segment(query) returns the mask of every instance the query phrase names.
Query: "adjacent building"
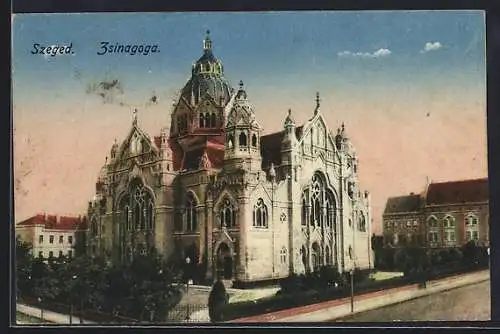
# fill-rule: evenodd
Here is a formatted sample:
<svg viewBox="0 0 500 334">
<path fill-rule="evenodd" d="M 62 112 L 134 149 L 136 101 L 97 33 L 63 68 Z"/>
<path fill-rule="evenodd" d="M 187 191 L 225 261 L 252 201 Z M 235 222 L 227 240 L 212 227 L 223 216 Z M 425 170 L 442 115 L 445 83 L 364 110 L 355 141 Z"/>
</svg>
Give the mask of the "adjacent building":
<svg viewBox="0 0 500 334">
<path fill-rule="evenodd" d="M 81 234 L 86 228 L 86 221 L 85 217 L 71 217 L 63 216 L 59 217 L 55 215 L 38 214 L 16 224 L 16 236 L 19 236 L 22 241 L 29 243 L 32 247 L 32 255 L 36 257 L 45 258 L 66 256 L 71 257 L 75 255 L 75 246 Z"/>
<path fill-rule="evenodd" d="M 371 264 L 371 213 L 369 192 L 361 190 L 358 179 L 358 156 L 343 124 L 334 133 L 328 127 L 321 111 L 319 93 L 311 107 L 310 118 L 305 124 L 296 124 L 291 110 L 283 112 L 283 130 L 264 135 L 261 121 L 257 117 L 242 81 L 235 90 L 226 78 L 223 63 L 213 54 L 211 38 L 207 35 L 203 42 L 203 54 L 192 66 L 190 79 L 183 87 L 171 115 L 171 126 L 162 128 L 158 136 L 150 137 L 139 125 L 136 109 L 128 135 L 121 143 L 115 142 L 96 182 L 96 194 L 88 208 L 89 223 L 88 250 L 121 261 L 128 261 L 139 253 L 145 253 L 154 247 L 165 256 L 183 261 L 188 258 L 199 268 L 208 281 L 220 272 L 226 279 L 242 283 L 282 278 L 294 273 L 313 271 L 324 265 L 332 265 L 343 271 L 355 267 L 366 270 Z"/>
<path fill-rule="evenodd" d="M 417 245 L 433 248 L 440 248 L 459 247 L 472 240 L 482 246 L 488 246 L 490 241 L 489 232 L 489 201 L 488 178 L 434 183 L 429 184 L 425 192 L 419 195 L 411 194 L 407 196 L 393 197 L 388 199 L 383 216 L 383 233 L 385 243 L 396 247 L 410 244 L 416 241 Z"/>
</svg>

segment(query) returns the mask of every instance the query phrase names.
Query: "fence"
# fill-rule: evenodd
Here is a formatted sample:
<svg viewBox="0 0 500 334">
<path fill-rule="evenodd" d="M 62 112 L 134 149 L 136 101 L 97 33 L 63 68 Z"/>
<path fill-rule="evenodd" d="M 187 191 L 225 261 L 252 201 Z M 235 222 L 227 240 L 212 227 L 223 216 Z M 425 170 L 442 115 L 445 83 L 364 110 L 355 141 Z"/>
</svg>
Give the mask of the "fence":
<svg viewBox="0 0 500 334">
<path fill-rule="evenodd" d="M 166 320 L 167 323 L 200 323 L 209 322 L 208 313 L 208 309 L 207 305 L 201 304 L 178 304 L 172 309 L 167 313 Z M 207 312 L 201 312 L 205 310 Z"/>
<path fill-rule="evenodd" d="M 70 315 L 98 324 L 112 324 L 133 325 L 141 322 L 140 320 L 120 315 L 103 312 L 93 309 L 85 309 L 82 313 L 78 305 L 69 306 L 71 305 L 51 301 L 47 302 L 39 303 L 36 298 L 26 297 L 18 298 L 19 302 L 46 310 L 68 315 L 68 320 Z M 178 304 L 167 312 L 164 320 L 158 322 L 171 324 L 176 323 L 200 323 L 209 321 L 207 305 L 201 304 Z M 142 323 L 150 323 L 146 316 Z M 80 324 L 74 321 L 75 325 Z M 206 312 L 200 312 L 206 309 Z"/>
</svg>

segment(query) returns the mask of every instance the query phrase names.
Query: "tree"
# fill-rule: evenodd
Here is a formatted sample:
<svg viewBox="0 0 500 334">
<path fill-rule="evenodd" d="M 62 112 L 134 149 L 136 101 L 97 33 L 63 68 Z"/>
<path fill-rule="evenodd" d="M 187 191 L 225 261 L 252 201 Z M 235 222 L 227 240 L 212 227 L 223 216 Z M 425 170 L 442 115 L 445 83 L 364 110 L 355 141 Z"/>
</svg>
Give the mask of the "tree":
<svg viewBox="0 0 500 334">
<path fill-rule="evenodd" d="M 16 276 L 17 290 L 18 294 L 27 296 L 32 294 L 34 286 L 32 276 L 32 264 L 33 260 L 32 255 L 32 248 L 30 243 L 24 242 L 21 239 L 19 235 L 16 238 L 16 246 L 15 250 L 16 262 Z"/>
<path fill-rule="evenodd" d="M 224 308 L 228 305 L 229 297 L 227 293 L 224 284 L 219 278 L 214 284 L 210 293 L 208 301 L 209 314 L 211 322 L 218 322 L 223 321 L 224 315 Z"/>
</svg>

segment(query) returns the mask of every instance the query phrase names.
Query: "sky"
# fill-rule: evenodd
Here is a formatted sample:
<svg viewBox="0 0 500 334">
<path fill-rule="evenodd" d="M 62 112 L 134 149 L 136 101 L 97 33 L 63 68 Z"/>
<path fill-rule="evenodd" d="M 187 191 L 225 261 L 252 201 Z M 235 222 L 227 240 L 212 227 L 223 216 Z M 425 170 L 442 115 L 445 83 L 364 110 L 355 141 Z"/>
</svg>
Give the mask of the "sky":
<svg viewBox="0 0 500 334">
<path fill-rule="evenodd" d="M 482 11 L 455 11 L 319 12 L 186 13 L 19 14 L 12 16 L 12 54 L 15 220 L 20 221 L 40 212 L 73 215 L 83 214 L 94 192 L 96 178 L 115 139 L 122 141 L 131 128 L 132 108 L 138 108 L 139 125 L 152 136 L 159 134 L 160 128 L 169 125 L 173 102 L 190 76 L 192 63 L 202 55 L 202 41 L 209 29 L 214 53 L 223 63 L 226 78 L 235 86 L 242 79 L 265 134 L 281 130 L 289 107 L 298 123 L 306 122 L 313 115 L 316 91 L 321 95 L 321 112 L 334 132 L 343 121 L 359 157 L 359 175 L 361 186 L 372 194 L 374 232 L 379 233 L 382 212 L 388 197 L 423 191 L 428 179 L 433 182 L 487 177 L 485 21 Z M 102 42 L 156 46 L 156 52 L 147 54 L 99 54 Z M 72 45 L 70 54 L 44 55 L 35 53 L 35 43 L 41 46 Z M 96 87 L 99 82 L 116 82 L 103 97 Z"/>
</svg>

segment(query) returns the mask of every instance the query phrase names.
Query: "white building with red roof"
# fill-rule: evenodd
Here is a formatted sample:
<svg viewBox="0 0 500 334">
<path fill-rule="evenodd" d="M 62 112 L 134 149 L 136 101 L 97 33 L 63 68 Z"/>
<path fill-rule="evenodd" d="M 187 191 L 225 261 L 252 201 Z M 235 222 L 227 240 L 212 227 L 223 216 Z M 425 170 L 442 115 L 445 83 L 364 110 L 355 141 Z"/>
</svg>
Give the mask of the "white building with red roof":
<svg viewBox="0 0 500 334">
<path fill-rule="evenodd" d="M 82 231 L 86 229 L 86 218 L 80 216 L 76 217 L 51 215 L 45 214 L 38 214 L 16 224 L 16 236 L 20 237 L 22 241 L 32 244 L 32 256 L 45 258 L 63 256 L 73 257 L 74 253 L 74 247 L 76 243 L 76 232 L 80 230 Z"/>
</svg>

